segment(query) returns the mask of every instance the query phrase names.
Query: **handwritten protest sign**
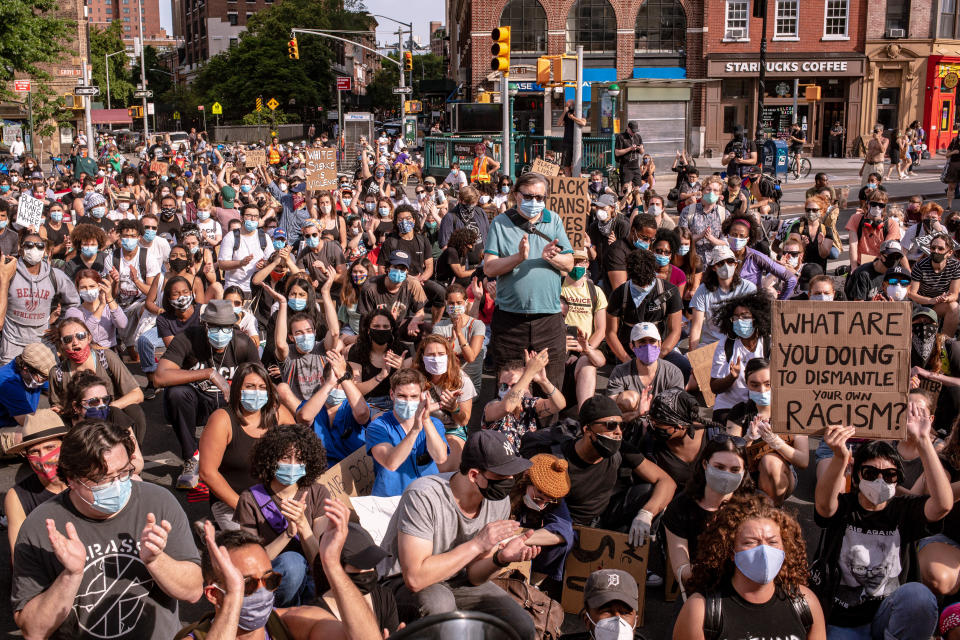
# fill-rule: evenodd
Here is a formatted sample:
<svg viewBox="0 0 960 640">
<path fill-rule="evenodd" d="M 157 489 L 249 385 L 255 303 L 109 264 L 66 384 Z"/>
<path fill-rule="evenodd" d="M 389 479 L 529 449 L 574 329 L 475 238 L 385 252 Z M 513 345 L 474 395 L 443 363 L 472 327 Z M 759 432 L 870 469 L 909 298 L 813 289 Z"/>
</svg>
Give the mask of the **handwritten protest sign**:
<svg viewBox="0 0 960 640">
<path fill-rule="evenodd" d="M 337 166 L 336 149 L 330 148 L 308 148 L 306 152 L 306 178 L 308 190 L 329 190 L 337 187 Z"/>
<path fill-rule="evenodd" d="M 587 242 L 586 223 L 588 214 L 590 210 L 590 200 L 588 192 L 588 179 L 558 176 L 549 178 L 550 184 L 550 194 L 546 199 L 546 208 L 562 217 L 564 226 L 573 249 L 583 248 Z"/>
<path fill-rule="evenodd" d="M 536 173 L 540 173 L 545 176 L 550 177 L 558 176 L 560 172 L 560 167 L 557 165 L 546 161 L 539 157 L 534 160 L 531 171 Z"/>
<path fill-rule="evenodd" d="M 262 149 L 251 150 L 253 149 L 245 151 L 245 166 L 249 168 L 252 167 L 264 166 L 267 164 L 266 159 L 266 151 Z"/>
<path fill-rule="evenodd" d="M 715 395 L 710 388 L 711 371 L 714 354 L 719 343 L 716 342 L 688 352 L 687 356 L 707 407 L 713 407 L 715 400 Z"/>
<path fill-rule="evenodd" d="M 44 201 L 25 194 L 21 194 L 18 204 L 16 224 L 22 229 L 31 228 L 38 231 L 41 225 L 44 205 Z"/>
<path fill-rule="evenodd" d="M 369 495 L 372 489 L 374 478 L 374 473 L 372 459 L 367 453 L 365 447 L 360 447 L 337 464 L 330 468 L 318 478 L 317 482 L 326 486 L 331 494 L 331 498 L 343 500 L 349 507 L 351 497 Z"/>
<path fill-rule="evenodd" d="M 857 437 L 897 439 L 901 437 L 905 416 L 910 360 L 911 330 L 910 303 L 880 302 L 855 302 L 775 301 L 771 347 L 771 374 L 773 405 L 773 431 L 795 435 L 818 435 L 829 425 L 841 424 L 856 427 Z"/>
<path fill-rule="evenodd" d="M 150 162 L 150 171 L 155 173 L 159 176 L 166 175 L 169 167 L 168 163 L 156 161 Z"/>
<path fill-rule="evenodd" d="M 645 596 L 645 588 L 649 550 L 649 543 L 637 548 L 629 544 L 627 534 L 606 530 L 577 526 L 573 527 L 579 534 L 578 541 L 567 558 L 564 574 L 564 580 L 561 605 L 567 613 L 577 613 L 583 608 L 583 593 L 587 579 L 592 572 L 602 569 L 617 569 L 625 571 L 636 579 L 638 587 L 638 626 L 642 626 Z"/>
</svg>

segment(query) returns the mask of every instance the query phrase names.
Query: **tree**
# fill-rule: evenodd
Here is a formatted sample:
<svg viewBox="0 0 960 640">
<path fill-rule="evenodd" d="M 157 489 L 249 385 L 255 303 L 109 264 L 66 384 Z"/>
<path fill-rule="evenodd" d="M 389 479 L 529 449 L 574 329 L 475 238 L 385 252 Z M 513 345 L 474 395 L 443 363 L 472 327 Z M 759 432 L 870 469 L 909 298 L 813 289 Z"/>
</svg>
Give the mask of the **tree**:
<svg viewBox="0 0 960 640">
<path fill-rule="evenodd" d="M 399 86 L 399 71 L 396 64 L 385 61 L 367 88 L 367 93 L 373 107 L 381 111 L 394 112 L 399 110 L 399 99 L 393 92 L 393 88 Z M 420 92 L 420 81 L 438 80 L 444 78 L 444 61 L 442 57 L 431 54 L 413 56 L 413 72 L 406 72 L 408 79 L 412 73 L 413 81 L 411 99 L 415 99 Z M 398 61 L 398 54 L 392 53 L 389 57 Z"/>
<path fill-rule="evenodd" d="M 29 74 L 33 81 L 33 108 L 36 132 L 40 136 L 54 135 L 56 120 L 65 120 L 69 114 L 64 109 L 63 99 L 55 94 L 48 83 L 52 76 L 41 65 L 57 63 L 67 54 L 65 50 L 66 44 L 71 38 L 75 23 L 58 15 L 59 0 L 1 0 L 0 5 L 0 101 L 20 101 L 22 97 L 8 89 L 17 73 Z"/>
<path fill-rule="evenodd" d="M 92 68 L 92 83 L 101 89 L 101 99 L 106 104 L 106 93 L 107 81 L 104 55 L 126 50 L 122 37 L 122 22 L 114 21 L 105 29 L 100 29 L 94 26 L 90 27 L 89 41 L 90 45 L 90 57 Z M 129 105 L 135 90 L 131 77 L 127 55 L 123 53 L 109 57 L 110 75 L 109 79 L 110 95 L 113 107 L 124 107 Z"/>
<path fill-rule="evenodd" d="M 168 73 L 159 58 L 156 48 L 151 45 L 144 47 L 144 65 L 146 69 L 147 89 L 152 90 L 155 98 L 159 100 L 165 97 L 174 87 L 173 77 Z M 133 83 L 139 86 L 141 82 L 140 65 L 138 60 L 133 66 L 131 77 Z"/>
</svg>

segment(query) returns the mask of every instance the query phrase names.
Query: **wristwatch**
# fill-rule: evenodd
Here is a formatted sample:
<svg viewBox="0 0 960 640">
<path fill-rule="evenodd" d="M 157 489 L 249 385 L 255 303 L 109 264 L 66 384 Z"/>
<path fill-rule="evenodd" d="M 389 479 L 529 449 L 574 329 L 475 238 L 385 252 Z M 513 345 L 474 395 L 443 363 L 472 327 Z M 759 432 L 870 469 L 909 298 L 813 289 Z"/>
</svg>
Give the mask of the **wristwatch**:
<svg viewBox="0 0 960 640">
<path fill-rule="evenodd" d="M 499 555 L 503 548 L 500 548 L 493 554 L 492 559 L 493 564 L 498 568 L 502 568 L 506 567 L 511 563 L 507 562 L 504 562 L 499 559 Z"/>
</svg>

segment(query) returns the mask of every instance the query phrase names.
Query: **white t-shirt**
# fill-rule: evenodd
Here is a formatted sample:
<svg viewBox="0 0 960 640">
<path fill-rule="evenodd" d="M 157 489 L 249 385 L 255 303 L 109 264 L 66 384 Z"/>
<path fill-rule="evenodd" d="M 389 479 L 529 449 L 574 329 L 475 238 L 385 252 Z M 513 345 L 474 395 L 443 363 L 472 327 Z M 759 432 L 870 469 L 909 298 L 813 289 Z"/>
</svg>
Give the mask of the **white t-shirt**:
<svg viewBox="0 0 960 640">
<path fill-rule="evenodd" d="M 467 184 L 467 178 L 465 173 L 463 170 L 455 171 L 451 171 L 443 182 L 455 187 L 459 187 Z"/>
<path fill-rule="evenodd" d="M 250 280 L 257 270 L 256 263 L 261 259 L 268 259 L 274 251 L 273 245 L 270 238 L 266 238 L 265 249 L 261 249 L 259 234 L 264 232 L 258 230 L 245 236 L 242 232 L 239 236 L 239 245 L 234 248 L 234 233 L 227 233 L 223 239 L 219 255 L 221 260 L 240 260 L 249 255 L 254 257 L 246 266 L 225 270 L 225 287 L 238 286 L 245 292 L 250 292 Z"/>
<path fill-rule="evenodd" d="M 222 229 L 220 225 L 216 220 L 210 218 L 204 221 L 198 220 L 197 223 L 198 228 L 208 242 L 215 242 L 222 237 Z"/>
<path fill-rule="evenodd" d="M 120 257 L 120 265 L 118 269 L 120 278 L 119 283 L 120 296 L 127 300 L 139 299 L 145 295 L 138 289 L 131 276 L 130 271 L 130 266 L 134 267 L 141 281 L 145 281 L 149 277 L 155 276 L 160 273 L 160 262 L 148 253 L 145 265 L 147 273 L 145 274 L 141 273 L 139 252 L 143 248 L 138 248 L 132 259 L 128 260 L 121 252 Z"/>
<path fill-rule="evenodd" d="M 168 260 L 171 249 L 170 244 L 167 239 L 159 236 L 157 236 L 149 246 L 145 245 L 142 239 L 140 244 L 141 248 L 146 248 L 149 257 L 156 260 L 159 265 Z"/>
<path fill-rule="evenodd" d="M 763 357 L 763 340 L 758 340 L 755 350 L 751 352 L 743 344 L 739 338 L 734 343 L 731 356 L 731 361 L 736 363 L 739 358 L 741 365 L 740 374 L 731 387 L 726 391 L 717 395 L 713 409 L 728 409 L 741 402 L 745 402 L 749 397 L 744 374 L 748 361 L 756 357 Z M 724 345 L 724 339 L 720 339 L 715 351 L 711 369 L 711 378 L 723 378 L 730 374 L 730 364 L 727 360 Z"/>
</svg>

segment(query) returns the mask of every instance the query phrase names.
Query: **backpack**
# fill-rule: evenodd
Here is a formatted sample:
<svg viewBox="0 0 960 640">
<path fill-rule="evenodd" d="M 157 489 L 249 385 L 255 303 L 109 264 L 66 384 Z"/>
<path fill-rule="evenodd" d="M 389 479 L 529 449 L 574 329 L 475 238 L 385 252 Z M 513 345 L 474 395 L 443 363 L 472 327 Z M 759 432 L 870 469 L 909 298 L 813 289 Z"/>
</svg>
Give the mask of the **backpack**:
<svg viewBox="0 0 960 640">
<path fill-rule="evenodd" d="M 654 290 L 651 292 L 655 308 L 659 309 L 661 313 L 663 321 L 666 321 L 667 315 L 667 302 L 671 299 L 673 292 L 666 289 L 663 280 L 655 276 L 654 283 Z M 620 313 L 621 323 L 626 328 L 626 324 L 623 320 L 626 316 L 628 300 L 632 302 L 632 297 L 629 293 L 629 281 L 624 284 L 628 289 L 624 294 Z M 641 301 L 641 305 L 647 302 L 647 298 Z M 639 315 L 640 307 L 636 307 Z"/>
<path fill-rule="evenodd" d="M 779 203 L 782 197 L 782 190 L 780 186 L 780 182 L 764 174 L 761 174 L 757 181 L 758 191 L 762 197 L 769 198 Z"/>
<path fill-rule="evenodd" d="M 735 340 L 729 338 L 725 338 L 724 343 L 724 352 L 728 363 L 730 362 L 733 352 Z M 769 336 L 763 335 L 761 338 L 761 342 L 763 349 L 764 358 L 769 358 L 770 350 Z"/>
<path fill-rule="evenodd" d="M 514 569 L 511 573 L 492 578 L 492 582 L 501 588 L 530 615 L 534 622 L 537 640 L 556 640 L 560 638 L 560 629 L 564 622 L 564 612 L 560 604 L 534 586 L 528 583 L 522 573 Z"/>
<path fill-rule="evenodd" d="M 147 261 L 148 257 L 147 250 L 142 247 L 138 246 L 138 262 L 141 278 L 147 278 Z M 113 267 L 119 271 L 121 267 L 122 263 L 121 259 L 122 255 L 122 251 L 117 251 L 111 255 Z"/>
<path fill-rule="evenodd" d="M 722 598 L 718 592 L 710 592 L 705 595 L 705 603 L 703 625 L 703 629 L 705 640 L 714 640 L 719 638 L 723 628 Z M 813 627 L 813 616 L 808 602 L 802 594 L 789 598 L 794 613 L 807 632 Z"/>
<path fill-rule="evenodd" d="M 233 229 L 233 234 L 234 246 L 233 244 L 231 259 L 235 259 L 236 251 L 240 243 L 240 229 Z M 262 229 L 258 229 L 257 231 L 261 250 L 265 252 L 267 244 L 267 239 L 266 234 Z"/>
<path fill-rule="evenodd" d="M 564 443 L 577 439 L 582 432 L 579 423 L 571 418 L 567 418 L 548 428 L 529 431 L 522 436 L 520 446 L 520 455 L 525 458 L 530 458 L 534 455 L 548 449 L 554 455 L 558 457 L 564 457 L 561 450 Z"/>
</svg>

